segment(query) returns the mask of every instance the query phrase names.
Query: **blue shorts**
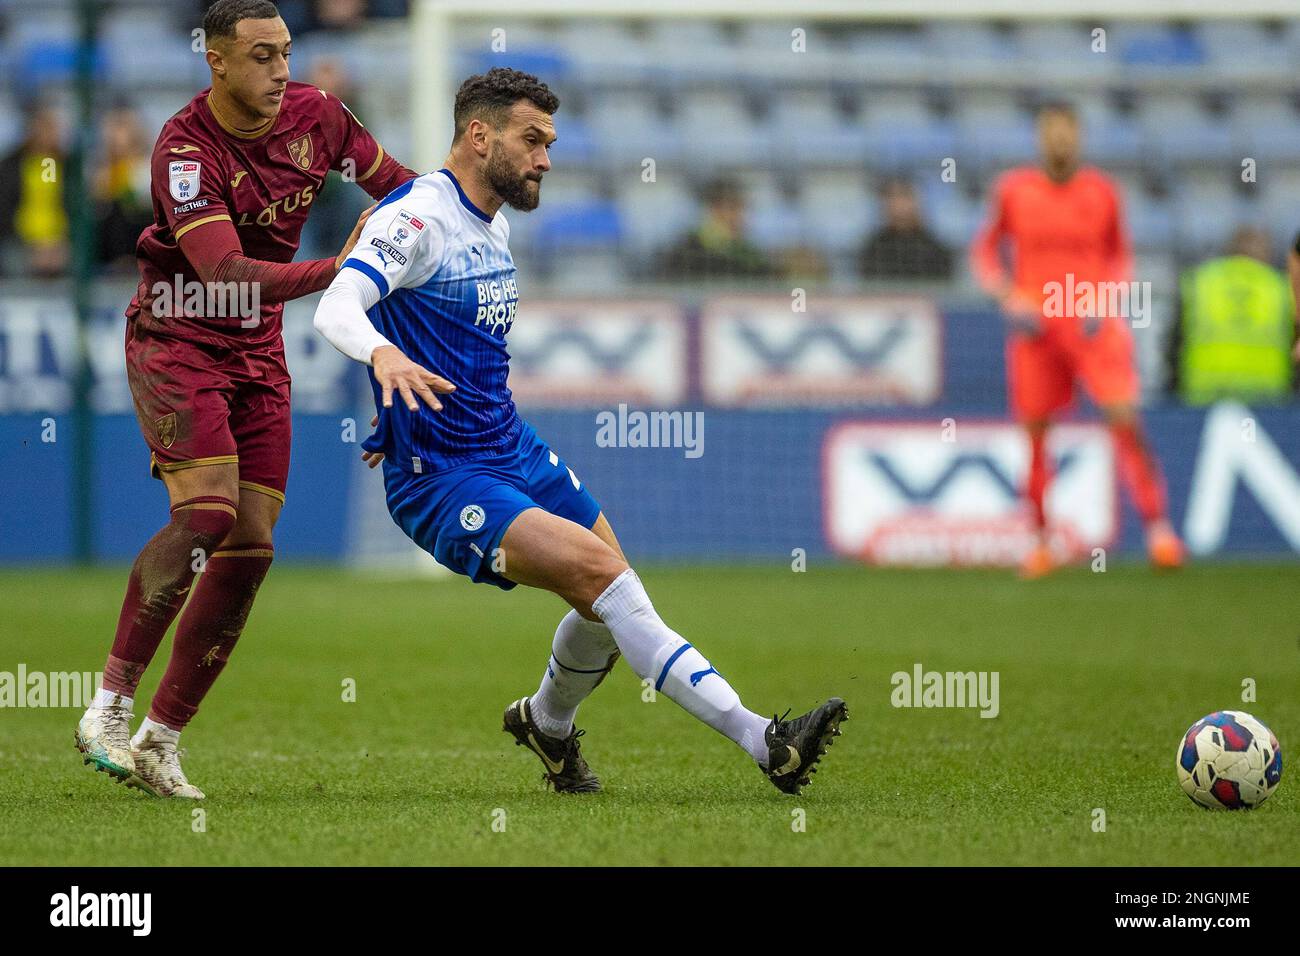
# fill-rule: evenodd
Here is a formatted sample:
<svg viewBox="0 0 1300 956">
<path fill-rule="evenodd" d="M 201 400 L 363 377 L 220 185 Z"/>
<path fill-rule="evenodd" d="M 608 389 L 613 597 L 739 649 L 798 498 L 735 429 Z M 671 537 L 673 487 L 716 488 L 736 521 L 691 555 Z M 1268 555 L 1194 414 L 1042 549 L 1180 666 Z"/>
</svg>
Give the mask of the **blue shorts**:
<svg viewBox="0 0 1300 956">
<path fill-rule="evenodd" d="M 432 554 L 440 564 L 479 583 L 490 583 L 507 590 L 517 586 L 493 570 L 493 556 L 512 521 L 524 510 L 536 507 L 591 529 L 601 510 L 595 499 L 564 462 L 539 439 L 532 427 L 525 422 L 513 450 L 430 474 L 413 474 L 384 461 L 383 470 L 389 511 L 397 525 L 422 548 Z"/>
</svg>

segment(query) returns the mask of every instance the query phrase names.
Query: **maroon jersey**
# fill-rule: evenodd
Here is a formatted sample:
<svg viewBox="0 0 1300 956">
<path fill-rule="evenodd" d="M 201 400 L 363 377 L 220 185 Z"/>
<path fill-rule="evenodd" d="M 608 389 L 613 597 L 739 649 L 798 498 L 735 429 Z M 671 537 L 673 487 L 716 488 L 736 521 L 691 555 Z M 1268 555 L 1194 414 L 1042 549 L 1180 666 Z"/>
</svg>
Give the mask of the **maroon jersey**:
<svg viewBox="0 0 1300 956">
<path fill-rule="evenodd" d="M 288 82 L 279 114 L 263 132 L 251 134 L 235 131 L 213 112 L 205 89 L 163 126 L 152 155 L 152 193 L 155 222 L 143 231 L 136 245 L 141 281 L 126 315 L 151 333 L 227 347 L 255 348 L 279 342 L 283 301 L 324 288 L 334 276 L 333 260 L 291 264 L 306 217 L 330 169 L 347 172 L 376 199 L 416 174 L 389 157 L 339 99 L 306 83 Z M 206 282 L 257 282 L 261 313 L 253 318 L 239 312 L 239 292 L 222 298 L 219 308 L 190 294 Z M 244 306 L 251 301 L 247 291 L 242 291 Z M 198 240 L 211 237 L 213 249 Z M 229 241 L 232 226 L 238 242 Z"/>
</svg>

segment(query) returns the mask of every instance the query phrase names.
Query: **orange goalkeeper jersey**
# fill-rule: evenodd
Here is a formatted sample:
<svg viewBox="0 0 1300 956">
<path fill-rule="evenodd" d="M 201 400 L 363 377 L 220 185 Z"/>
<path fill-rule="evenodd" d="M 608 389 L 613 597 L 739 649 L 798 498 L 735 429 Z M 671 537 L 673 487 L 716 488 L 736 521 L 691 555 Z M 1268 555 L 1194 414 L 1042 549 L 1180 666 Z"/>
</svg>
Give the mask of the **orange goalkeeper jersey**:
<svg viewBox="0 0 1300 956">
<path fill-rule="evenodd" d="M 1009 278 L 1015 294 L 1032 308 L 1040 308 L 1045 297 L 1044 286 L 1051 282 L 1067 284 L 1067 274 L 1073 274 L 1073 283 L 1125 281 L 1131 277 L 1132 257 L 1118 190 L 1110 178 L 1092 167 L 1082 167 L 1065 183 L 1054 182 L 1038 166 L 1025 166 L 1008 171 L 996 183 L 989 218 L 974 240 L 971 252 L 972 266 L 976 279 L 990 293 L 1003 291 Z"/>
</svg>

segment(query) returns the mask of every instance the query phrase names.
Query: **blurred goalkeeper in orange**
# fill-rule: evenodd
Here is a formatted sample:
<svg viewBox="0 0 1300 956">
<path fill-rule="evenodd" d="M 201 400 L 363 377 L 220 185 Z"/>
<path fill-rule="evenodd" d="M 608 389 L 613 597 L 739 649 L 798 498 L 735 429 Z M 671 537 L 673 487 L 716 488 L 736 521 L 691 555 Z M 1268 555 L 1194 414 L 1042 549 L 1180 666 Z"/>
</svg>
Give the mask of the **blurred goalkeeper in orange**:
<svg viewBox="0 0 1300 956">
<path fill-rule="evenodd" d="M 1068 104 L 1048 104 L 1037 117 L 1041 165 L 1019 167 L 1004 174 L 995 187 L 989 218 L 972 245 L 972 268 L 979 283 L 1000 301 L 1009 325 L 1006 351 L 1011 410 L 1026 431 L 1032 453 L 1025 491 L 1037 529 L 1036 543 L 1023 560 L 1022 575 L 1035 578 L 1049 572 L 1055 563 L 1044 506 L 1051 471 L 1046 450 L 1046 433 L 1053 420 L 1072 405 L 1076 380 L 1103 413 L 1114 440 L 1120 475 L 1145 526 L 1149 557 L 1156 567 L 1179 567 L 1184 561 L 1184 547 L 1168 521 L 1165 485 L 1160 466 L 1148 444 L 1137 414 L 1138 384 L 1131 333 L 1117 301 L 1130 302 L 1132 259 L 1117 186 L 1103 172 L 1080 164 L 1080 133 L 1077 115 Z"/>
</svg>

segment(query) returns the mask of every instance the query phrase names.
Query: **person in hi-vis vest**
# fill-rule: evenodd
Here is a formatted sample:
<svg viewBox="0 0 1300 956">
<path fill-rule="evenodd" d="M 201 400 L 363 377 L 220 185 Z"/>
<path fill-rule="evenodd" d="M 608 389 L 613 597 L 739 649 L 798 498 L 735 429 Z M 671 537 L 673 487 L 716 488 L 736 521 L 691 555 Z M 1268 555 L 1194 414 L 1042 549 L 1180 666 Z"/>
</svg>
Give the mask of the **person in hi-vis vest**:
<svg viewBox="0 0 1300 956">
<path fill-rule="evenodd" d="M 1290 398 L 1296 325 L 1293 297 L 1288 279 L 1271 264 L 1272 252 L 1269 236 L 1260 229 L 1245 227 L 1236 231 L 1226 255 L 1208 261 L 1184 273 L 1181 283 L 1181 313 L 1174 364 L 1178 394 L 1189 404 L 1204 405 L 1226 397 L 1258 402 L 1282 402 Z"/>
</svg>

